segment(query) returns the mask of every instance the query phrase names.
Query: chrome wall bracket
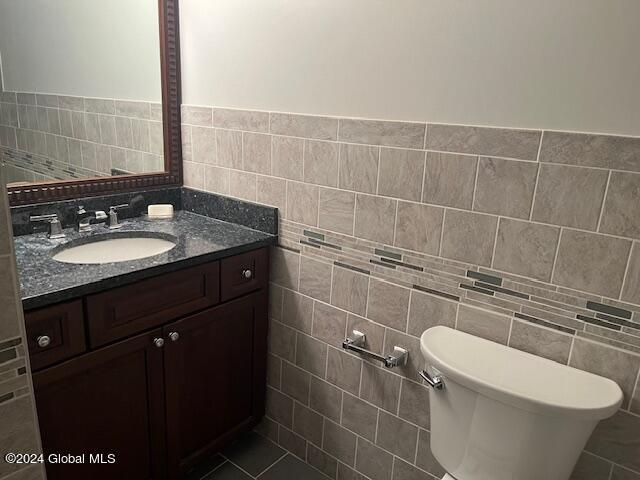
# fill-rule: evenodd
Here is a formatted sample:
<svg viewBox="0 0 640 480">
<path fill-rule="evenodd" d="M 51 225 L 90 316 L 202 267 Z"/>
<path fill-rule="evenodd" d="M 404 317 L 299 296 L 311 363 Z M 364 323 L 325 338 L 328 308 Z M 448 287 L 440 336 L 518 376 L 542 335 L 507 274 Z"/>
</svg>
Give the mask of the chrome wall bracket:
<svg viewBox="0 0 640 480">
<path fill-rule="evenodd" d="M 365 348 L 366 336 L 364 333 L 354 329 L 351 336 L 344 340 L 342 345 L 343 349 L 350 350 L 367 357 L 382 361 L 385 367 L 390 368 L 407 365 L 409 350 L 394 345 L 394 354 L 387 356 L 380 355 Z"/>
</svg>

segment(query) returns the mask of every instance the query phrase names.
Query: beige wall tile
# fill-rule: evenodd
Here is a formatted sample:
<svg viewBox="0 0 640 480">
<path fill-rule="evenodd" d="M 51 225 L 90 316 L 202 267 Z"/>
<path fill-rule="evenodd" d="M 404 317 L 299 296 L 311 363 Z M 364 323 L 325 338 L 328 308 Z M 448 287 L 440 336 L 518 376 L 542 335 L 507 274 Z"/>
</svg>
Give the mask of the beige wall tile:
<svg viewBox="0 0 640 480">
<path fill-rule="evenodd" d="M 409 306 L 409 289 L 397 286 L 393 284 L 381 281 L 371 277 L 369 287 L 367 317 L 376 322 L 402 331 L 406 330 L 408 306 Z"/>
<path fill-rule="evenodd" d="M 349 235 L 353 235 L 354 225 L 355 203 L 355 193 L 325 188 L 319 188 L 319 210 L 318 227 Z"/>
<path fill-rule="evenodd" d="M 296 347 L 296 364 L 300 367 L 323 379 L 324 379 L 327 367 L 327 344 L 323 342 L 304 334 L 298 333 Z"/>
<path fill-rule="evenodd" d="M 271 249 L 271 281 L 279 285 L 292 289 L 297 290 L 299 278 L 300 254 L 281 248 L 275 247 Z"/>
<path fill-rule="evenodd" d="M 123 117 L 114 117 L 116 120 L 116 124 L 118 139 L 118 146 L 129 148 L 133 148 L 133 141 L 131 127 L 131 119 Z M 101 143 L 100 124 L 99 119 L 101 117 L 97 114 L 85 113 L 85 119 L 86 139 L 95 143 Z M 45 131 L 49 131 L 48 127 L 44 128 L 40 127 L 40 130 Z"/>
<path fill-rule="evenodd" d="M 270 353 L 269 353 L 267 357 L 267 385 L 271 386 L 279 390 L 281 386 L 281 380 L 282 360 L 278 357 Z"/>
<path fill-rule="evenodd" d="M 607 459 L 621 466 L 640 471 L 640 417 L 632 415 L 620 410 L 613 417 L 603 420 L 599 423 L 587 444 L 585 450 Z"/>
<path fill-rule="evenodd" d="M 229 195 L 249 201 L 256 201 L 256 176 L 255 174 L 234 170 L 230 170 L 229 175 Z"/>
<path fill-rule="evenodd" d="M 409 311 L 407 332 L 412 335 L 420 337 L 424 331 L 434 326 L 442 325 L 454 328 L 456 320 L 458 304 L 457 302 L 432 295 L 415 290 L 411 290 L 410 310 Z"/>
<path fill-rule="evenodd" d="M 116 134 L 115 117 L 111 116 L 103 115 L 99 115 L 99 121 L 102 143 L 108 145 L 116 146 L 116 140 Z M 65 122 L 65 130 L 72 126 L 66 124 L 66 119 Z M 70 121 L 70 115 L 69 117 L 69 123 Z"/>
<path fill-rule="evenodd" d="M 278 178 L 257 175 L 257 202 L 273 206 L 279 209 L 278 216 L 283 219 L 286 215 L 286 180 Z"/>
<path fill-rule="evenodd" d="M 422 183 L 425 161 L 425 152 L 421 151 L 390 148 L 382 148 L 380 155 L 378 190 L 378 194 L 388 196 L 400 198 L 408 200 L 421 201 Z"/>
<path fill-rule="evenodd" d="M 306 333 L 311 333 L 312 318 L 313 312 L 313 300 L 296 292 L 284 290 L 283 317 L 282 322 L 284 323 Z"/>
<path fill-rule="evenodd" d="M 268 175 L 271 173 L 271 136 L 262 134 L 244 132 L 242 137 L 243 145 L 243 166 L 244 170 Z"/>
<path fill-rule="evenodd" d="M 308 408 L 296 403 L 294 407 L 293 431 L 300 435 L 307 440 L 317 445 L 322 445 L 323 427 L 323 417 L 317 413 Z"/>
<path fill-rule="evenodd" d="M 372 480 L 390 480 L 392 471 L 393 460 L 393 456 L 387 452 L 377 447 L 372 443 L 359 437 L 357 444 L 356 465 L 356 469 L 361 472 Z"/>
<path fill-rule="evenodd" d="M 36 431 L 34 425 L 34 407 L 30 396 L 25 396 L 16 400 L 10 401 L 0 404 L 0 430 L 3 434 L 0 443 L 0 451 L 6 452 L 25 453 L 40 453 Z M 3 461 L 0 464 L 0 477 L 18 470 L 23 466 L 18 464 L 9 464 Z"/>
<path fill-rule="evenodd" d="M 551 277 L 560 232 L 560 228 L 522 221 L 501 218 L 499 222 L 493 268 L 520 275 L 537 279 L 542 281 L 549 282 Z"/>
<path fill-rule="evenodd" d="M 204 189 L 204 165 L 202 164 L 184 161 L 183 164 L 183 168 L 184 186 L 199 189 Z"/>
<path fill-rule="evenodd" d="M 337 468 L 338 463 L 337 460 L 330 456 L 320 449 L 309 443 L 307 449 L 307 462 L 312 466 L 323 473 L 330 478 L 336 478 Z"/>
<path fill-rule="evenodd" d="M 270 122 L 271 133 L 279 135 L 287 135 L 306 138 L 324 140 L 337 140 L 338 119 L 327 117 L 281 113 L 270 113 Z"/>
<path fill-rule="evenodd" d="M 422 202 L 471 210 L 474 192 L 478 158 L 474 156 L 450 154 L 435 152 L 427 152 Z"/>
<path fill-rule="evenodd" d="M 340 144 L 340 151 L 339 180 L 339 188 L 367 193 L 376 193 L 378 174 L 378 166 L 380 151 L 379 147 L 373 147 L 356 145 Z"/>
<path fill-rule="evenodd" d="M 640 473 L 633 472 L 630 470 L 618 466 L 614 466 L 610 480 L 640 480 Z"/>
<path fill-rule="evenodd" d="M 438 255 L 440 247 L 440 242 L 444 212 L 443 208 L 400 201 L 398 202 L 397 217 L 395 224 L 395 234 L 394 245 L 398 247 L 426 253 L 432 255 Z"/>
<path fill-rule="evenodd" d="M 302 181 L 303 177 L 303 163 L 304 141 L 298 138 L 282 137 L 272 137 L 272 171 L 273 175 L 286 178 L 293 180 Z"/>
<path fill-rule="evenodd" d="M 277 440 L 279 445 L 300 458 L 305 458 L 307 442 L 303 437 L 295 433 L 287 428 L 280 425 L 278 431 L 278 438 Z"/>
<path fill-rule="evenodd" d="M 312 331 L 312 335 L 334 346 L 340 346 L 346 337 L 347 313 L 343 311 L 320 302 L 315 302 Z"/>
<path fill-rule="evenodd" d="M 418 428 L 393 415 L 380 410 L 380 415 L 378 425 L 378 432 L 376 444 L 388 451 L 408 461 L 412 462 L 415 458 L 418 433 Z"/>
<path fill-rule="evenodd" d="M 192 126 L 183 124 L 181 127 L 182 153 L 183 161 L 193 161 L 192 142 Z"/>
<path fill-rule="evenodd" d="M 553 360 L 562 364 L 566 364 L 568 360 L 573 336 L 565 334 L 542 327 L 533 325 L 529 323 L 514 319 L 508 346 L 530 353 Z"/>
<path fill-rule="evenodd" d="M 347 327 L 347 337 L 353 337 L 353 330 L 359 331 L 365 334 L 365 342 L 364 344 L 367 349 L 382 354 L 384 346 L 385 329 L 384 327 L 365 318 L 351 314 L 348 314 Z"/>
<path fill-rule="evenodd" d="M 84 102 L 85 106 L 85 112 L 108 114 L 115 115 L 115 101 L 111 99 L 89 98 L 85 98 Z M 57 106 L 56 104 L 51 106 Z"/>
<path fill-rule="evenodd" d="M 310 183 L 334 187 L 337 187 L 338 177 L 338 161 L 339 147 L 337 143 L 312 140 L 306 140 L 304 148 L 304 181 Z"/>
<path fill-rule="evenodd" d="M 158 154 L 164 154 L 164 149 L 163 126 L 161 122 L 150 122 L 149 125 L 150 147 L 150 152 Z"/>
<path fill-rule="evenodd" d="M 212 165 L 216 163 L 216 141 L 215 130 L 211 128 L 193 126 L 195 127 L 191 127 L 192 154 L 192 158 L 194 162 L 204 163 Z"/>
<path fill-rule="evenodd" d="M 310 388 L 310 374 L 304 370 L 297 367 L 285 361 L 286 362 L 282 362 L 282 391 L 301 403 L 308 404 Z"/>
<path fill-rule="evenodd" d="M 277 355 L 290 362 L 295 362 L 296 335 L 296 331 L 279 322 L 272 320 L 270 321 L 269 340 L 269 351 L 274 354 Z"/>
<path fill-rule="evenodd" d="M 328 347 L 327 373 L 326 380 L 340 388 L 354 395 L 358 395 L 360 387 L 361 371 L 363 363 L 360 359 L 353 355 L 337 349 Z"/>
<path fill-rule="evenodd" d="M 449 152 L 512 158 L 526 160 L 536 160 L 541 136 L 541 132 L 537 131 L 449 125 L 435 124 L 428 124 L 426 146 L 427 150 L 435 150 Z"/>
<path fill-rule="evenodd" d="M 474 210 L 489 213 L 519 218 L 529 219 L 538 169 L 537 163 L 499 159 L 482 156 L 479 160 L 476 190 L 474 201 Z"/>
<path fill-rule="evenodd" d="M 304 183 L 292 182 L 287 182 L 287 218 L 295 222 L 301 223 L 312 226 L 317 226 L 318 218 L 318 187 Z"/>
<path fill-rule="evenodd" d="M 407 379 L 402 379 L 400 401 L 398 415 L 402 418 L 412 423 L 428 429 L 430 425 L 429 408 L 429 394 L 428 387 L 414 382 Z"/>
<path fill-rule="evenodd" d="M 310 407 L 325 416 L 336 422 L 340 422 L 342 407 L 342 391 L 329 383 L 312 376 L 311 378 L 310 401 Z"/>
<path fill-rule="evenodd" d="M 441 255 L 444 257 L 490 267 L 491 263 L 494 243 L 497 226 L 497 217 L 481 214 L 451 210 L 446 210 L 444 219 L 443 234 L 441 249 Z"/>
<path fill-rule="evenodd" d="M 540 154 L 540 161 L 582 166 L 606 168 L 635 171 L 640 171 L 640 138 L 560 132 L 553 132 L 545 131 Z"/>
<path fill-rule="evenodd" d="M 206 126 L 211 127 L 212 125 L 213 112 L 212 108 L 206 107 L 202 107 L 183 105 L 181 111 L 182 117 L 181 122 L 187 124 L 201 126 Z"/>
<path fill-rule="evenodd" d="M 204 168 L 204 189 L 209 192 L 217 193 L 223 195 L 229 195 L 230 175 L 230 169 L 206 165 Z"/>
<path fill-rule="evenodd" d="M 382 243 L 393 245 L 396 209 L 397 201 L 381 197 L 357 194 L 356 198 L 355 213 L 355 223 L 354 230 L 355 236 Z"/>
<path fill-rule="evenodd" d="M 356 435 L 335 423 L 325 419 L 324 424 L 324 431 L 323 446 L 324 450 L 342 462 L 353 466 L 355 461 L 356 441 Z"/>
<path fill-rule="evenodd" d="M 601 232 L 609 233 L 622 236 L 636 238 L 640 238 L 640 215 L 637 214 L 640 210 L 640 174 L 617 172 L 611 172 L 610 178 L 605 201 L 600 228 Z"/>
<path fill-rule="evenodd" d="M 401 381 L 399 376 L 375 367 L 368 363 L 363 363 L 362 378 L 362 382 L 360 394 L 361 398 L 381 408 L 393 413 L 397 411 Z"/>
<path fill-rule="evenodd" d="M 62 96 L 58 96 L 59 107 L 62 109 L 72 110 L 79 111 L 84 111 L 84 97 Z"/>
<path fill-rule="evenodd" d="M 150 120 L 150 104 L 146 102 L 133 101 L 119 100 L 115 100 L 115 115 L 131 117 L 142 119 Z"/>
<path fill-rule="evenodd" d="M 457 323 L 457 329 L 467 333 L 487 339 L 502 344 L 507 344 L 511 322 L 511 318 L 504 315 L 473 307 L 461 304 L 459 307 Z"/>
<path fill-rule="evenodd" d="M 342 425 L 350 430 L 371 441 L 375 441 L 378 417 L 378 408 L 350 394 L 344 393 L 343 397 L 342 418 Z"/>
<path fill-rule="evenodd" d="M 608 175 L 607 171 L 557 165 L 541 165 L 533 210 L 532 219 L 536 221 L 591 230 L 595 230 L 597 226 L 604 195 Z"/>
<path fill-rule="evenodd" d="M 434 477 L 427 473 L 426 473 L 412 465 L 396 457 L 394 461 L 393 480 L 433 480 Z"/>
<path fill-rule="evenodd" d="M 279 423 L 289 428 L 292 426 L 293 418 L 293 400 L 280 392 L 270 387 L 267 387 L 266 400 L 266 412 L 267 416 Z"/>
<path fill-rule="evenodd" d="M 306 256 L 301 256 L 300 275 L 300 280 L 299 291 L 304 294 L 322 301 L 328 303 L 330 298 L 332 273 L 333 265 L 329 263 L 318 261 Z"/>
<path fill-rule="evenodd" d="M 221 128 L 247 131 L 252 132 L 257 132 L 268 133 L 269 129 L 269 112 L 243 110 L 219 108 L 213 108 L 213 126 Z"/>
<path fill-rule="evenodd" d="M 622 300 L 638 304 L 640 304 L 640 243 L 634 242 L 628 266 L 621 297 Z"/>
<path fill-rule="evenodd" d="M 571 230 L 562 230 L 552 282 L 567 287 L 607 296 L 616 299 L 620 293 L 625 269 L 631 245 L 631 241 L 601 235 Z"/>
<path fill-rule="evenodd" d="M 640 369 L 640 356 L 635 355 L 597 343 L 575 338 L 569 365 L 584 370 L 609 378 L 617 382 L 624 393 L 625 397 L 622 408 L 627 408 L 633 395 L 633 391 L 638 372 Z M 640 448 L 640 437 L 639 439 L 638 448 Z"/>
<path fill-rule="evenodd" d="M 364 316 L 366 311 L 368 291 L 369 276 L 347 269 L 334 266 L 331 300 L 332 305 L 359 315 Z"/>
<path fill-rule="evenodd" d="M 17 320 L 19 315 L 16 305 L 16 295 L 15 286 L 16 282 L 12 274 L 13 270 L 11 257 L 7 256 L 0 256 L 0 284 L 3 286 L 0 290 L 0 305 L 2 305 L 2 313 L 0 317 L 0 340 L 16 337 L 20 335 L 19 325 Z M 6 235 L 3 231 L 0 235 Z M 4 191 L 3 186 L 0 191 Z M 6 249 L 10 248 L 7 244 Z"/>
<path fill-rule="evenodd" d="M 242 169 L 242 133 L 237 131 L 216 129 L 216 147 L 217 163 L 221 166 L 237 169 Z"/>
<path fill-rule="evenodd" d="M 424 145 L 425 128 L 425 124 L 417 123 L 386 121 L 353 119 L 347 118 L 340 118 L 339 140 L 346 142 L 409 148 L 418 149 L 422 149 Z"/>
</svg>

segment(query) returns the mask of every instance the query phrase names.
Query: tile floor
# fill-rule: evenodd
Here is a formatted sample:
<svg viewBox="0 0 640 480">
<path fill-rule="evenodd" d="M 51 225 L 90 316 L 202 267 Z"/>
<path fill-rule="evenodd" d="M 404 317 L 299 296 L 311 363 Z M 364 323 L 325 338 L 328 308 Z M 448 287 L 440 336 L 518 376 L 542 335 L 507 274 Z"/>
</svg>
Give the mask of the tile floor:
<svg viewBox="0 0 640 480">
<path fill-rule="evenodd" d="M 188 473 L 184 480 L 251 480 L 255 479 L 264 480 L 327 480 L 327 477 L 296 457 L 290 454 L 268 439 L 254 432 L 250 432 L 238 441 L 218 454 L 196 467 Z"/>
</svg>

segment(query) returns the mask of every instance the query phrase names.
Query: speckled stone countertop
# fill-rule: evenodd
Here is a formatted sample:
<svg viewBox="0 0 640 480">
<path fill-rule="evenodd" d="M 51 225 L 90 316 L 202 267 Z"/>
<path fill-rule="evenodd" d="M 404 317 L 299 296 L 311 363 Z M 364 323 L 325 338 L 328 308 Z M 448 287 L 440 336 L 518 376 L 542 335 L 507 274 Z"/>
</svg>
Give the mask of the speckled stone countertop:
<svg viewBox="0 0 640 480">
<path fill-rule="evenodd" d="M 92 232 L 80 234 L 71 229 L 65 229 L 66 238 L 54 240 L 48 239 L 44 233 L 15 237 L 16 255 L 24 310 L 28 310 L 75 298 L 150 277 L 244 252 L 263 246 L 276 244 L 277 236 L 234 224 L 183 211 L 177 211 L 171 220 L 150 220 L 145 217 L 132 218 L 122 221 L 122 229 L 110 231 L 99 224 L 92 226 Z M 71 242 L 71 246 L 89 242 L 97 236 L 114 237 L 148 236 L 170 239 L 177 245 L 166 253 L 142 259 L 117 263 L 97 264 L 73 264 L 57 262 L 51 256 L 62 249 L 62 245 Z"/>
</svg>

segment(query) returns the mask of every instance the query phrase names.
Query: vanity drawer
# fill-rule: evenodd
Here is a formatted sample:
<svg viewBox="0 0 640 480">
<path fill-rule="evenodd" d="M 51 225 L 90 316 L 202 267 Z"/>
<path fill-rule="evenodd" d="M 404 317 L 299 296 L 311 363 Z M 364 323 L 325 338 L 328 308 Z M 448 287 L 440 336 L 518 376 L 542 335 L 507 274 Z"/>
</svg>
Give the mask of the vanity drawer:
<svg viewBox="0 0 640 480">
<path fill-rule="evenodd" d="M 221 296 L 222 302 L 262 288 L 267 285 L 269 272 L 268 248 L 263 248 L 221 260 L 221 276 L 222 280 L 221 291 Z"/>
<path fill-rule="evenodd" d="M 79 354 L 86 350 L 82 303 L 81 299 L 36 310 L 25 312 L 25 320 L 27 341 L 32 369 L 37 370 Z"/>
<path fill-rule="evenodd" d="M 162 275 L 87 297 L 87 309 L 89 340 L 93 348 L 159 325 L 213 305 L 219 302 L 219 262 L 214 262 Z"/>
</svg>

